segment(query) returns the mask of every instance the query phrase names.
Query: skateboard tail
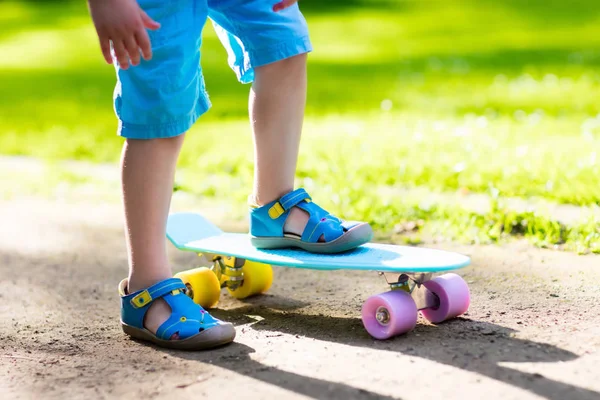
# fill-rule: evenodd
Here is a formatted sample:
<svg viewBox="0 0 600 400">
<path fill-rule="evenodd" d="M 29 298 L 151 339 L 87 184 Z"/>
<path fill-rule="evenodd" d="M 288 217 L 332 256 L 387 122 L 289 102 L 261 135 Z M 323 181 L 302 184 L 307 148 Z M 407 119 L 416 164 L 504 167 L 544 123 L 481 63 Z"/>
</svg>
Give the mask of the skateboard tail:
<svg viewBox="0 0 600 400">
<path fill-rule="evenodd" d="M 168 238 L 174 246 L 181 249 L 188 243 L 210 237 L 219 236 L 224 233 L 220 228 L 200 215 L 195 213 L 175 213 L 168 216 L 166 233 Z"/>
</svg>

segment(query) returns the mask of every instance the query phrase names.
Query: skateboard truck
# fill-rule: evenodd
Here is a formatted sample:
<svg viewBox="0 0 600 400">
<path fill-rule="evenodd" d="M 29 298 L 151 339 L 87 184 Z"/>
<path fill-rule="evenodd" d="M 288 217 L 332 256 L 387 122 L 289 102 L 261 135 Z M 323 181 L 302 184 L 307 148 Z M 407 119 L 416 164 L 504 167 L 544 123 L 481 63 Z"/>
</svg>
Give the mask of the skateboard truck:
<svg viewBox="0 0 600 400">
<path fill-rule="evenodd" d="M 413 299 L 414 300 L 418 310 L 429 308 L 437 308 L 440 304 L 440 300 L 438 296 L 426 288 L 423 283 L 431 279 L 432 277 L 432 273 L 399 273 L 379 272 L 379 275 L 383 275 L 391 289 L 392 290 L 403 290 L 410 294 Z M 386 314 L 385 310 L 378 310 L 376 317 L 381 323 L 385 323 L 390 318 Z"/>
<path fill-rule="evenodd" d="M 232 290 L 236 289 L 243 284 L 244 276 L 243 271 L 243 267 L 245 260 L 234 257 L 216 255 L 212 257 L 213 264 L 210 269 L 216 274 L 222 288 L 226 287 Z"/>
</svg>

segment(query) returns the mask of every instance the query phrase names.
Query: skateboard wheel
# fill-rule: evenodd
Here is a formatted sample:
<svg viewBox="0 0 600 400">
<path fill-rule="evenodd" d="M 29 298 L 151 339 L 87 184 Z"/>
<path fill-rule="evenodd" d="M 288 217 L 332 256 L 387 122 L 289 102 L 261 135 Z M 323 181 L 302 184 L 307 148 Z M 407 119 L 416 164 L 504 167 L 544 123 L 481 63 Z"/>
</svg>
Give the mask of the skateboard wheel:
<svg viewBox="0 0 600 400">
<path fill-rule="evenodd" d="M 438 323 L 458 316 L 465 313 L 468 310 L 470 302 L 470 292 L 467 283 L 458 275 L 453 273 L 449 273 L 437 277 L 424 283 L 425 287 L 436 295 L 439 299 L 439 306 L 435 308 L 430 308 L 421 310 L 423 317 L 433 323 Z"/>
<path fill-rule="evenodd" d="M 266 292 L 271 286 L 273 278 L 273 274 L 271 265 L 245 260 L 244 264 L 242 268 L 243 274 L 243 281 L 241 285 L 234 289 L 227 288 L 230 295 L 238 299 L 243 299 L 250 296 Z"/>
<path fill-rule="evenodd" d="M 362 308 L 362 321 L 365 328 L 370 335 L 375 338 L 381 340 L 390 338 L 397 335 L 411 331 L 416 325 L 418 314 L 417 307 L 409 293 L 400 290 L 396 290 L 372 296 L 365 301 Z"/>
<path fill-rule="evenodd" d="M 220 295 L 221 288 L 217 277 L 213 271 L 205 267 L 200 267 L 194 269 L 180 272 L 175 275 L 176 278 L 180 278 L 186 286 L 188 296 L 197 304 L 198 304 L 204 308 L 213 308 L 218 302 Z"/>
</svg>

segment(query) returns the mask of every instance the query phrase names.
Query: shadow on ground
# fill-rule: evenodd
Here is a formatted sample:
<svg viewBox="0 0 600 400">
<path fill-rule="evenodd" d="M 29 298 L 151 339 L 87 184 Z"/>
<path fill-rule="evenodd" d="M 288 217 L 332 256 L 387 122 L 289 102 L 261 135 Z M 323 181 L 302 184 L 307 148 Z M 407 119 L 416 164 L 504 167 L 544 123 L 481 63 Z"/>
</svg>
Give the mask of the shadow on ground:
<svg viewBox="0 0 600 400">
<path fill-rule="evenodd" d="M 364 331 L 360 318 L 339 318 L 321 315 L 308 315 L 291 312 L 279 312 L 263 306 L 248 305 L 231 311 L 217 310 L 214 314 L 239 325 L 251 323 L 253 329 L 280 332 L 359 347 L 374 348 L 423 358 L 486 376 L 523 389 L 552 400 L 577 399 L 597 399 L 600 393 L 549 379 L 539 374 L 531 374 L 500 366 L 499 362 L 564 362 L 577 358 L 576 354 L 548 344 L 544 344 L 512 337 L 513 330 L 495 324 L 460 318 L 438 326 L 419 324 L 413 332 L 403 336 L 380 342 L 375 341 Z M 353 387 L 302 376 L 265 366 L 250 358 L 253 348 L 235 343 L 242 356 L 233 358 L 225 357 L 216 359 L 212 353 L 195 353 L 169 352 L 174 356 L 201 362 L 212 360 L 213 364 L 308 396 L 319 397 L 325 389 L 330 390 L 333 384 L 337 392 L 356 391 Z M 257 322 L 246 315 L 260 315 L 264 320 Z M 369 393 L 375 398 L 389 398 L 375 393 Z"/>
<path fill-rule="evenodd" d="M 420 323 L 413 332 L 387 341 L 375 341 L 366 333 L 359 318 L 350 313 L 348 317 L 336 316 L 338 305 L 356 307 L 358 300 L 347 301 L 357 286 L 366 288 L 368 283 L 356 274 L 348 274 L 354 285 L 350 286 L 348 281 L 321 281 L 322 275 L 287 270 L 278 276 L 279 280 L 271 295 L 247 299 L 243 302 L 223 298 L 223 308 L 212 311 L 215 316 L 233 322 L 238 328 L 256 330 L 259 338 L 282 334 L 340 344 L 351 347 L 391 352 L 431 361 L 492 379 L 552 400 L 573 399 L 578 400 L 599 399 L 600 393 L 536 374 L 524 372 L 502 366 L 501 362 L 522 362 L 555 363 L 576 360 L 578 355 L 554 345 L 517 338 L 514 330 L 494 323 L 480 321 L 469 315 L 438 325 Z M 39 313 L 39 317 L 29 313 L 24 324 L 7 325 L 0 329 L 4 351 L 53 352 L 62 357 L 73 357 L 73 363 L 82 353 L 96 358 L 100 349 L 107 354 L 103 362 L 108 363 L 121 356 L 118 351 L 145 352 L 132 346 L 117 327 L 116 284 L 125 271 L 122 249 L 122 237 L 119 229 L 73 228 L 81 242 L 72 241 L 77 250 L 53 254 L 0 252 L 0 272 L 2 276 L 2 293 L 18 307 Z M 391 398 L 352 385 L 304 375 L 264 364 L 251 356 L 257 350 L 245 344 L 235 343 L 223 350 L 189 353 L 160 349 L 164 353 L 183 360 L 199 362 L 197 371 L 214 365 L 296 393 L 316 398 Z M 314 293 L 324 293 L 322 313 L 315 313 L 314 303 L 319 301 Z M 483 281 L 471 286 L 482 301 Z M 197 256 L 177 252 L 179 258 L 191 261 Z M 285 292 L 281 288 L 302 286 L 301 291 Z M 377 371 L 370 371 L 364 379 L 373 379 Z M 341 287 L 330 293 L 325 289 L 334 288 L 336 283 Z M 85 377 L 96 377 L 92 370 Z M 20 321 L 12 311 L 13 317 L 13 321 Z M 39 342 L 42 333 L 47 338 Z M 101 362 L 96 368 L 104 369 Z M 60 332 L 64 327 L 68 334 Z M 364 368 L 358 365 L 348 368 Z"/>
</svg>

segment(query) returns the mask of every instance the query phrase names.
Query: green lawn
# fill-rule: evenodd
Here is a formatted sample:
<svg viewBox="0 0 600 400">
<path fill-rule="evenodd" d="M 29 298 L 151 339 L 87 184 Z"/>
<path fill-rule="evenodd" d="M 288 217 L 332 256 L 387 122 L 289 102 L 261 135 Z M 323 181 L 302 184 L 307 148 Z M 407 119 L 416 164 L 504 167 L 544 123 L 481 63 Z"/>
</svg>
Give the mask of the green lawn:
<svg viewBox="0 0 600 400">
<path fill-rule="evenodd" d="M 575 1 L 466 0 L 462 1 L 340 0 L 328 1 L 300 0 L 310 27 L 315 49 L 309 60 L 309 94 L 297 184 L 310 188 L 320 202 L 347 217 L 368 219 L 385 233 L 399 221 L 418 219 L 455 237 L 493 241 L 510 234 L 524 234 L 540 245 L 567 244 L 580 250 L 600 251 L 598 221 L 565 228 L 541 213 L 514 213 L 498 208 L 484 215 L 440 204 L 424 207 L 421 201 L 397 196 L 380 188 L 427 188 L 433 191 L 465 191 L 487 193 L 500 197 L 538 197 L 562 203 L 590 206 L 600 205 L 600 8 L 595 0 Z M 116 122 L 112 110 L 113 68 L 103 63 L 84 2 L 29 2 L 0 2 L 0 152 L 56 159 L 117 161 L 122 140 L 115 136 Z M 248 86 L 238 84 L 226 63 L 226 56 L 209 23 L 205 31 L 202 63 L 214 108 L 190 131 L 180 162 L 179 184 L 182 189 L 228 201 L 244 202 L 252 180 L 252 149 L 246 117 Z"/>
</svg>

